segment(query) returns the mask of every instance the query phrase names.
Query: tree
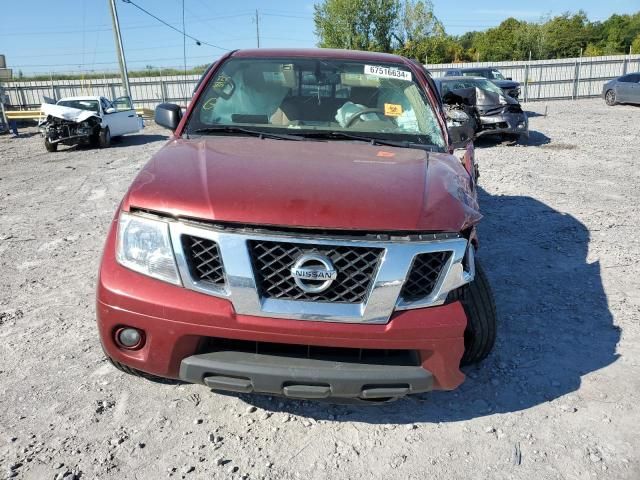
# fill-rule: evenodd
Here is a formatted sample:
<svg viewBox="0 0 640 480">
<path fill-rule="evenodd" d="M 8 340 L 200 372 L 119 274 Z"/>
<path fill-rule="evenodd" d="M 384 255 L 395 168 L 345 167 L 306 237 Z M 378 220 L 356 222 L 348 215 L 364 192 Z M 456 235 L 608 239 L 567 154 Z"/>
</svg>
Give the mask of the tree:
<svg viewBox="0 0 640 480">
<path fill-rule="evenodd" d="M 607 54 L 627 53 L 637 35 L 640 35 L 640 12 L 633 15 L 619 15 L 615 14 L 610 17 L 601 24 L 601 44 Z"/>
<path fill-rule="evenodd" d="M 436 34 L 444 34 L 444 29 L 433 13 L 433 4 L 428 0 L 323 0 L 321 4 L 316 4 L 314 15 L 315 31 L 319 39 L 319 47 L 344 48 L 390 52 L 403 47 L 407 42 L 418 43 Z"/>
<path fill-rule="evenodd" d="M 390 52 L 394 35 L 397 30 L 397 21 L 400 7 L 399 0 L 325 0 L 319 5 L 314 5 L 314 13 L 315 33 L 320 38 L 319 46 L 329 48 L 342 48 Z"/>
<path fill-rule="evenodd" d="M 630 52 L 633 54 L 640 54 L 640 32 L 635 38 L 632 43 L 631 45 Z"/>
<path fill-rule="evenodd" d="M 448 35 L 442 24 L 435 16 L 432 0 L 322 0 L 315 8 L 314 19 L 320 46 L 326 47 L 393 52 L 424 62 L 426 58 L 430 63 L 476 60 L 489 61 L 522 60 L 529 58 L 529 53 L 536 59 L 577 57 L 582 52 L 586 56 L 626 53 L 630 51 L 640 53 L 640 13 L 620 15 L 613 15 L 603 22 L 590 22 L 584 12 L 567 13 L 535 22 L 528 22 L 512 18 L 506 19 L 496 27 L 480 32 L 469 32 L 457 37 Z"/>
<path fill-rule="evenodd" d="M 600 56 L 604 55 L 604 50 L 599 46 L 593 43 L 589 43 L 585 49 L 583 53 L 583 56 L 590 57 L 596 56 Z"/>
<path fill-rule="evenodd" d="M 398 40 L 403 44 L 407 42 L 420 42 L 435 35 L 444 35 L 444 27 L 436 17 L 433 11 L 433 5 L 431 1 L 413 1 L 405 0 L 401 8 L 401 18 L 399 24 L 399 29 Z"/>
<path fill-rule="evenodd" d="M 581 11 L 576 14 L 572 15 L 568 13 L 555 17 L 550 20 L 543 25 L 542 29 L 544 36 L 545 49 L 549 58 L 559 58 L 578 57 L 582 49 L 586 48 L 591 36 L 591 26 L 584 12 Z"/>
</svg>

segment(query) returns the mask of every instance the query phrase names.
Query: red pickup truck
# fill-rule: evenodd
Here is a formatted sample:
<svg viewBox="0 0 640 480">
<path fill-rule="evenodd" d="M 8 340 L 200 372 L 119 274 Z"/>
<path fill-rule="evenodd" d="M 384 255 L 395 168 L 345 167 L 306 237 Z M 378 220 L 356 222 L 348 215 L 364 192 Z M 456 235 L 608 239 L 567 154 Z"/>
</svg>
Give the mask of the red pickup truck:
<svg viewBox="0 0 640 480">
<path fill-rule="evenodd" d="M 473 145 L 468 145 L 463 158 L 454 157 L 447 116 L 429 74 L 417 62 L 387 54 L 335 50 L 260 49 L 232 51 L 214 64 L 203 77 L 184 116 L 178 105 L 162 104 L 156 108 L 155 122 L 174 131 L 173 136 L 138 174 L 121 203 L 111 225 L 100 268 L 97 295 L 97 321 L 104 352 L 117 368 L 135 375 L 206 384 L 212 389 L 342 401 L 383 401 L 435 389 L 455 389 L 464 379 L 459 365 L 479 361 L 490 353 L 496 334 L 495 306 L 488 282 L 476 258 L 478 211 Z"/>
</svg>

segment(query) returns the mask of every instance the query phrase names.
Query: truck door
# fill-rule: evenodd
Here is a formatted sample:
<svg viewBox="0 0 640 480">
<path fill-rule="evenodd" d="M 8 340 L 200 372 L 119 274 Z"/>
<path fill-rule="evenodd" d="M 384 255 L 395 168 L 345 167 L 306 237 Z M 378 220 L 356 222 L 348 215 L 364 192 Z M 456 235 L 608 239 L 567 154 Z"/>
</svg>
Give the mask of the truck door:
<svg viewBox="0 0 640 480">
<path fill-rule="evenodd" d="M 124 133 L 124 128 L 122 116 L 118 112 L 110 101 L 103 97 L 99 100 L 101 100 L 101 104 L 103 113 L 102 117 L 103 119 L 102 123 L 104 128 L 108 127 L 110 131 L 111 136 L 113 137 L 121 135 Z"/>
<path fill-rule="evenodd" d="M 123 130 L 122 134 L 136 132 L 140 130 L 140 121 L 129 97 L 124 96 L 115 99 L 113 103 L 118 115 L 120 116 Z"/>
</svg>

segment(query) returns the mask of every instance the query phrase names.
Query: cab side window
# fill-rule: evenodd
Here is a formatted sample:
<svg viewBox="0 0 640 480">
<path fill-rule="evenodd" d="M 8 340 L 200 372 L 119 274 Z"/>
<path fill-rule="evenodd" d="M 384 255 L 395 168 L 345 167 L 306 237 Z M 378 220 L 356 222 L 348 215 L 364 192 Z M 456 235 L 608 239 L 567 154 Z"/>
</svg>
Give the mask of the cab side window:
<svg viewBox="0 0 640 480">
<path fill-rule="evenodd" d="M 640 74 L 629 74 L 619 78 L 619 81 L 625 83 L 638 83 L 639 80 L 640 82 Z"/>
<path fill-rule="evenodd" d="M 111 103 L 106 99 L 103 96 L 100 100 L 103 112 L 104 113 L 106 113 L 107 109 L 112 107 Z"/>
</svg>

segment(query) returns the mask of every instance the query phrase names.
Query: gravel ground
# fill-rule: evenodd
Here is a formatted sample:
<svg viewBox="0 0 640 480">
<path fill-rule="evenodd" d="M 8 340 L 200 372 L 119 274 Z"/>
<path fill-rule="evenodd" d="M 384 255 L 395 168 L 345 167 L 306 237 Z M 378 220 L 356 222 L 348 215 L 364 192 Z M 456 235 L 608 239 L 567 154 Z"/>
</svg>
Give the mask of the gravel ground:
<svg viewBox="0 0 640 480">
<path fill-rule="evenodd" d="M 94 290 L 98 264 L 107 226 L 127 186 L 147 159 L 164 144 L 165 132 L 152 126 L 107 150 L 62 149 L 57 154 L 46 154 L 41 138 L 28 129 L 22 138 L 0 137 L 0 476 L 34 479 L 211 478 L 290 479 L 329 478 L 592 479 L 640 479 L 640 270 L 638 266 L 640 242 L 633 233 L 640 221 L 638 209 L 640 108 L 630 106 L 606 107 L 601 100 L 563 102 L 545 104 L 530 104 L 532 136 L 525 145 L 508 146 L 485 141 L 477 145 L 485 218 L 481 227 L 481 256 L 495 291 L 500 323 L 498 345 L 486 362 L 466 370 L 467 380 L 457 391 L 426 394 L 375 407 L 336 406 L 255 396 L 220 395 L 198 385 L 163 385 L 124 375 L 105 363 L 94 322 Z"/>
</svg>

